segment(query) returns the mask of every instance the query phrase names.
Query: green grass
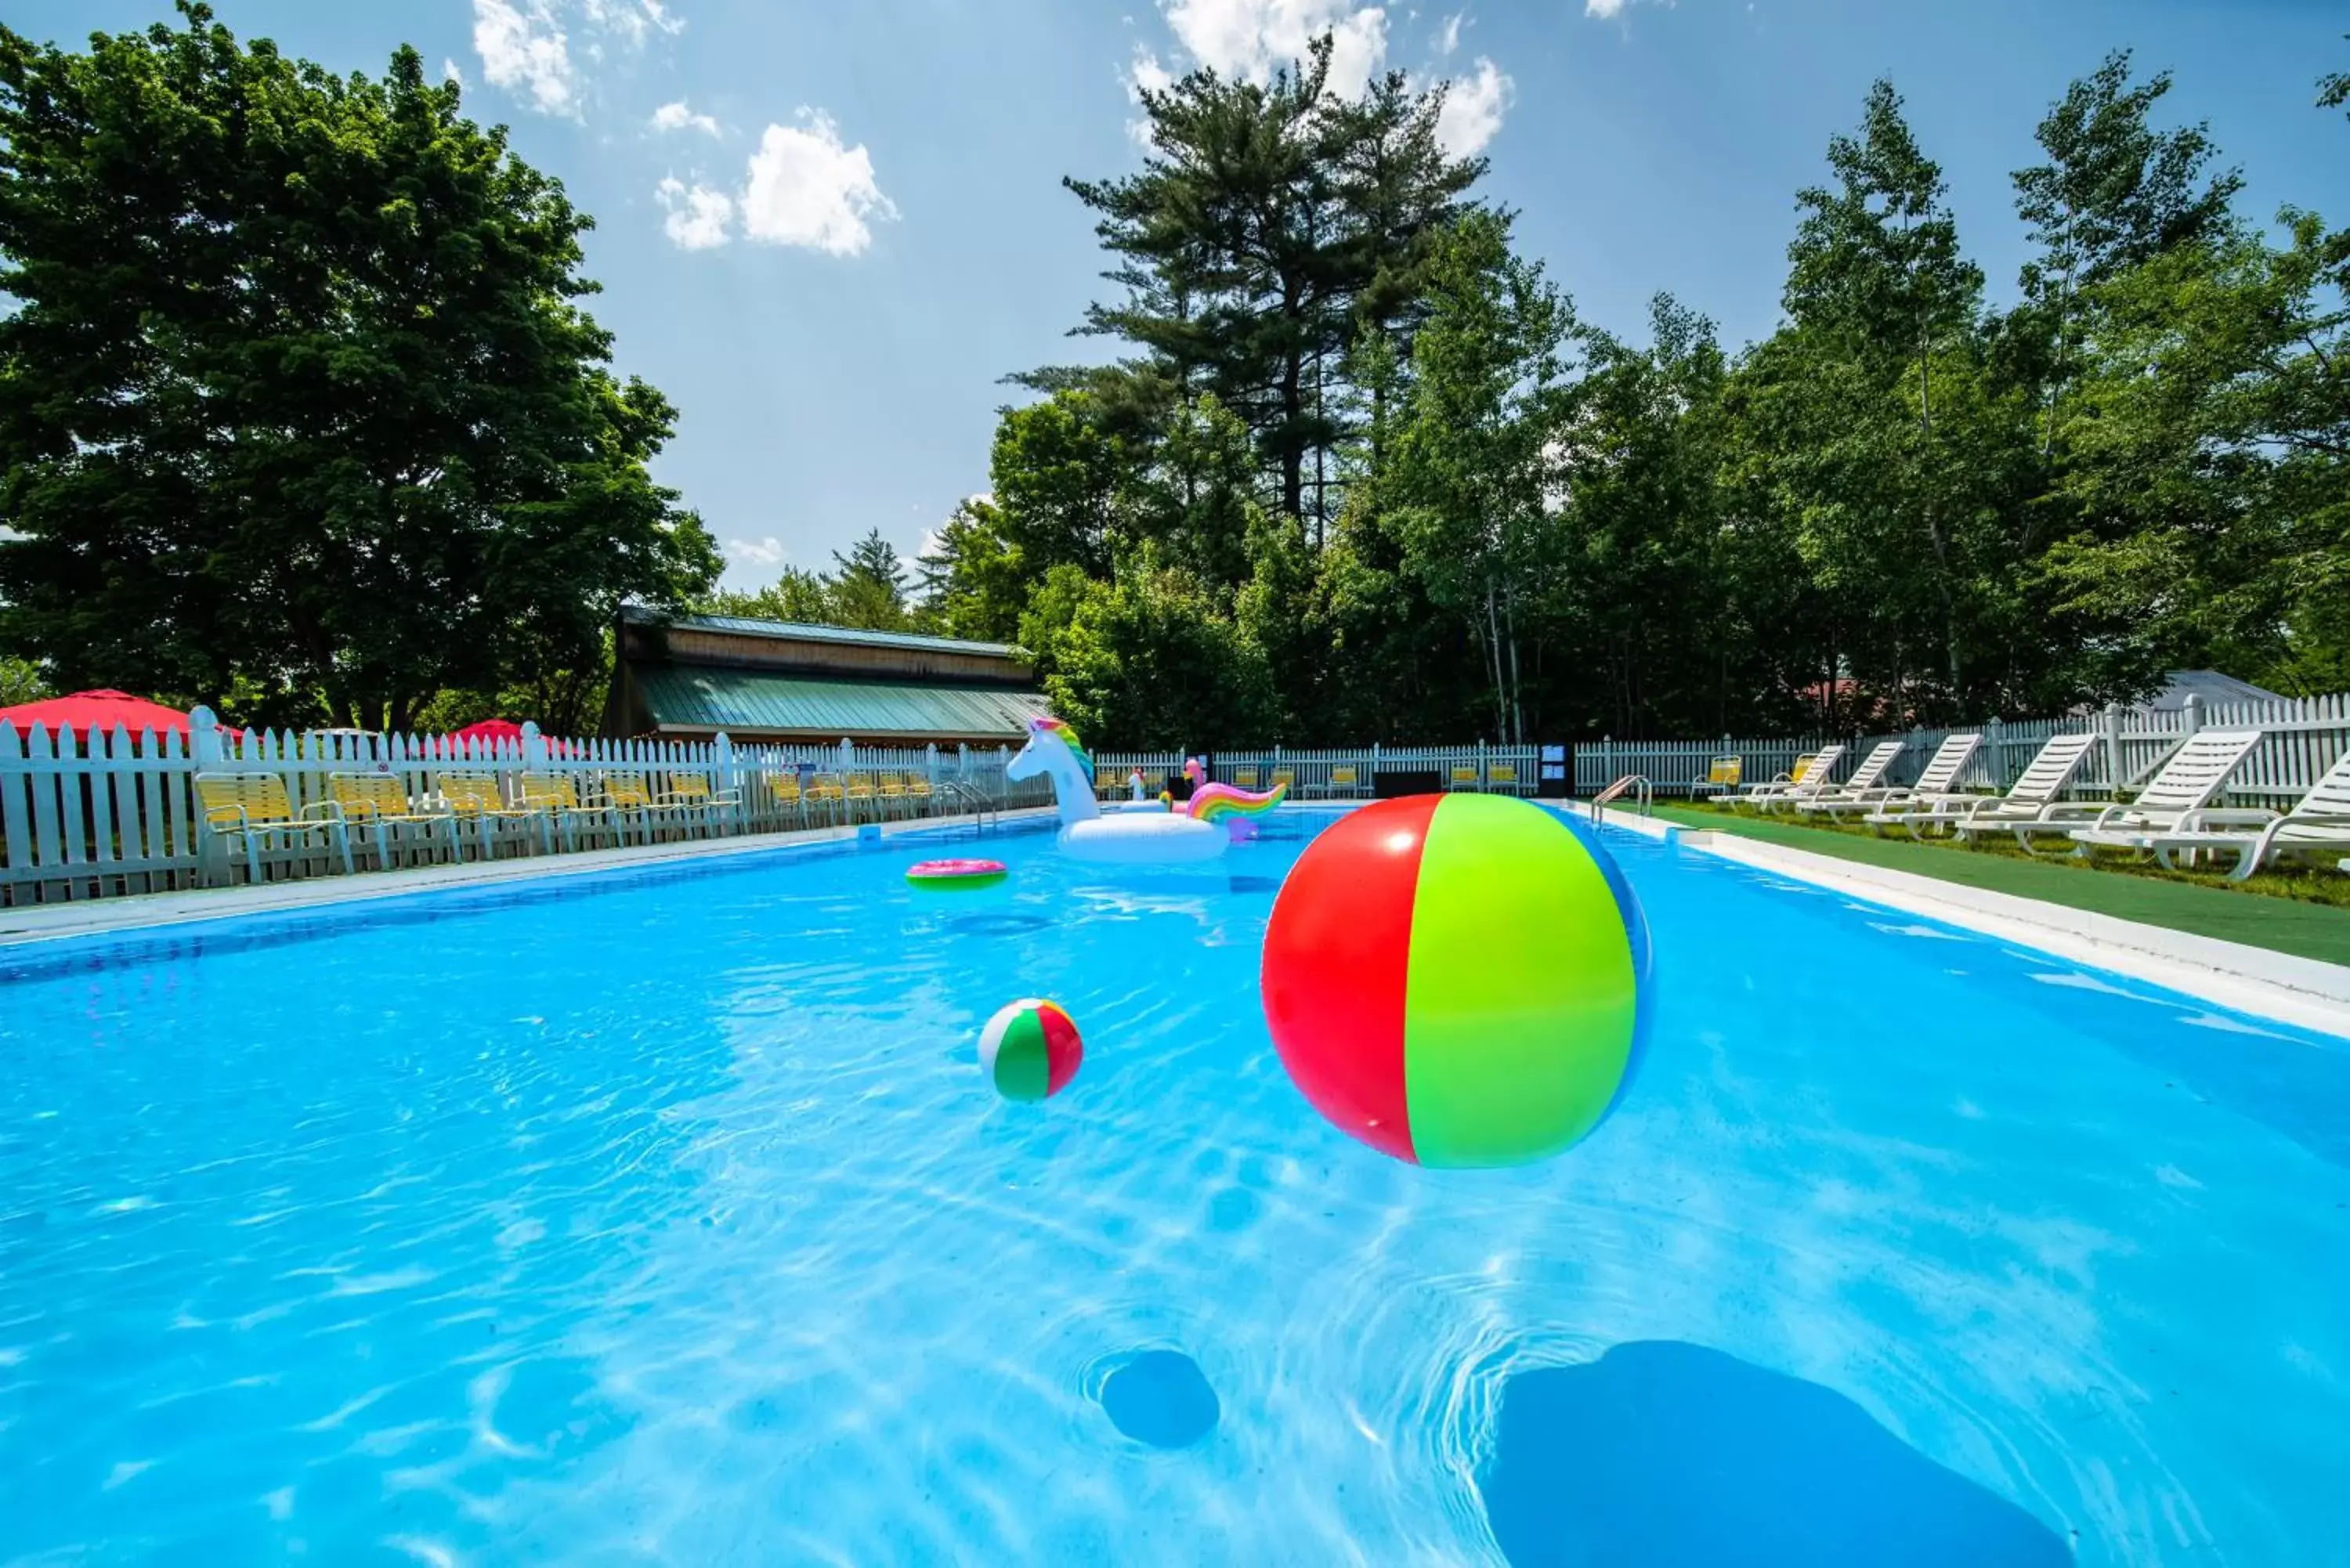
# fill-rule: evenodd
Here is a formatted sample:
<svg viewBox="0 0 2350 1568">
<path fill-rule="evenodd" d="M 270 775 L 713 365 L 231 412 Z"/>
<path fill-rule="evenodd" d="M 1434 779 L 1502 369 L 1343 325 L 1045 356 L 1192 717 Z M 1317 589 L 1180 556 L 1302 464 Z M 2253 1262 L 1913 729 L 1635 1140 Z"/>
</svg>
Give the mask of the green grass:
<svg viewBox="0 0 2350 1568">
<path fill-rule="evenodd" d="M 2350 966 L 2350 876 L 2333 870 L 2259 874 L 2246 884 L 2227 883 L 2219 874 L 2164 872 L 2158 866 L 2108 855 L 2086 863 L 2068 857 L 2027 857 L 2008 838 L 1981 848 L 1896 837 L 1880 838 L 1858 826 L 1830 826 L 1708 807 L 1659 804 L 1656 815 L 1675 823 L 2153 925 Z"/>
</svg>

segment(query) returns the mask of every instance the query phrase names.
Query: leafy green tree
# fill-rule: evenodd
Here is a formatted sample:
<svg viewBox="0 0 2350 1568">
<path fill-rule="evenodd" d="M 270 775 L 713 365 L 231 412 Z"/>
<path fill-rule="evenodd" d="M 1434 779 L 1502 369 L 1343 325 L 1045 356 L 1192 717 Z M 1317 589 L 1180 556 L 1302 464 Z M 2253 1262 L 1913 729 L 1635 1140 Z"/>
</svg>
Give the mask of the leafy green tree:
<svg viewBox="0 0 2350 1568">
<path fill-rule="evenodd" d="M 610 375 L 610 338 L 576 303 L 595 286 L 578 275 L 586 219 L 551 182 L 462 115 L 456 85 L 429 82 L 413 49 L 398 52 L 384 80 L 335 77 L 259 43 L 244 48 L 204 6 L 182 0 L 182 27 L 91 38 L 88 54 L 42 47 L 0 28 L 0 286 L 18 305 L 0 325 L 0 644 L 46 658 L 65 683 L 114 685 L 220 703 L 248 718 L 406 727 L 432 695 L 594 666 L 621 602 L 679 603 L 714 578 L 719 562 L 709 535 L 646 470 L 673 428 L 674 411 L 652 387 Z"/>
<path fill-rule="evenodd" d="M 1187 571 L 1160 564 L 1147 550 L 1111 583 L 1088 583 L 1067 621 L 1054 635 L 1046 691 L 1055 709 L 1096 743 L 1117 748 L 1162 749 L 1261 742 L 1268 732 L 1273 683 L 1262 651 L 1248 640 L 1210 588 Z"/>
<path fill-rule="evenodd" d="M 960 504 L 939 530 L 935 545 L 917 562 L 923 608 L 945 636 L 1009 643 L 1016 639 L 1030 582 L 1024 556 L 1003 535 L 1001 511 L 990 497 L 972 497 Z"/>
<path fill-rule="evenodd" d="M 1361 329 L 1407 333 L 1418 317 L 1418 282 L 1433 232 L 1457 214 L 1484 163 L 1448 158 L 1434 136 L 1442 92 L 1419 92 L 1399 73 L 1381 78 L 1351 102 L 1326 90 L 1331 39 L 1315 39 L 1305 58 L 1261 85 L 1200 69 L 1162 90 L 1141 93 L 1150 140 L 1141 172 L 1111 182 L 1064 182 L 1099 218 L 1097 234 L 1122 263 L 1107 275 L 1127 291 L 1121 302 L 1090 307 L 1083 329 L 1134 343 L 1170 394 L 1161 406 L 1172 411 L 1208 391 L 1248 427 L 1272 483 L 1268 503 L 1311 522 L 1318 538 L 1333 514 L 1339 481 L 1334 452 L 1344 438 L 1341 375 L 1348 347 Z"/>
<path fill-rule="evenodd" d="M 35 660 L 10 656 L 0 657 L 0 706 L 10 706 L 47 698 L 55 693 L 45 673 Z"/>
<path fill-rule="evenodd" d="M 2117 629 L 2105 657 L 2122 680 L 2143 688 L 2173 661 L 2215 664 L 2266 676 L 2282 685 L 2326 689 L 2350 667 L 2350 300 L 2342 271 L 2350 237 L 2328 234 L 2314 215 L 2287 212 L 2293 243 L 2277 250 L 2247 228 L 2158 257 L 2098 286 L 2088 349 L 2096 369 L 2085 380 L 2072 435 L 2078 459 L 2065 475 L 2066 495 L 2091 524 L 2052 552 L 2051 570 L 2074 604 Z"/>
<path fill-rule="evenodd" d="M 824 576 L 803 568 L 785 566 L 775 582 L 754 591 L 721 590 L 701 597 L 692 607 L 696 613 L 802 624 L 830 624 L 836 607 Z"/>
<path fill-rule="evenodd" d="M 1033 577 L 1040 577 L 1055 565 L 1070 564 L 1096 576 L 1107 574 L 1119 501 L 1131 464 L 1123 443 L 1097 423 L 1098 400 L 1086 391 L 1063 391 L 1035 404 L 1005 410 L 999 422 L 991 457 L 991 474 L 998 514 L 996 528 Z"/>
<path fill-rule="evenodd" d="M 2149 126 L 2149 115 L 2172 87 L 2169 72 L 2158 72 L 2142 85 L 2132 85 L 2128 50 L 2113 52 L 2091 77 L 2073 82 L 2034 133 L 2049 161 L 2013 173 L 2018 209 L 2043 254 L 2023 265 L 2021 284 L 2047 356 L 2043 452 L 2055 448 L 2064 397 L 2076 374 L 2077 319 L 2083 293 L 2124 270 L 2179 246 L 2202 242 L 2222 227 L 2242 180 L 2232 169 L 2206 179 L 2203 171 L 2216 154 L 2202 123 L 2163 133 Z"/>
<path fill-rule="evenodd" d="M 847 627 L 879 630 L 904 630 L 910 627 L 905 594 L 905 567 L 895 547 L 876 526 L 855 543 L 847 556 L 834 553 L 836 569 L 827 587 L 833 623 Z"/>
<path fill-rule="evenodd" d="M 1961 254 L 1939 167 L 1922 154 L 1901 113 L 1901 99 L 1882 78 L 1867 93 L 1858 134 L 1832 137 L 1827 158 L 1835 183 L 1798 192 L 1803 216 L 1789 252 L 1791 269 L 1784 299 L 1805 371 L 1831 378 L 1823 389 L 1837 404 L 1831 421 L 1843 431 L 1826 471 L 1834 482 L 1802 500 L 1822 505 L 1816 520 L 1831 532 L 1819 553 L 1890 564 L 1916 559 L 1925 581 L 1896 585 L 1888 607 L 1906 616 L 1931 606 L 1950 692 L 1963 687 L 1966 649 L 1960 603 L 1964 567 L 1955 537 L 1962 514 L 1945 452 L 1937 441 L 1934 372 L 1946 355 L 1965 352 L 1981 286 L 1981 274 Z"/>
<path fill-rule="evenodd" d="M 1523 739 L 1524 666 L 1517 618 L 1534 573 L 1549 557 L 1548 503 L 1570 308 L 1534 265 L 1511 253 L 1505 217 L 1475 211 L 1439 239 L 1428 269 L 1429 313 L 1415 339 L 1409 410 L 1398 433 L 1382 491 L 1391 508 L 1388 521 L 1434 603 L 1461 616 L 1488 663 L 1496 737 Z"/>
</svg>

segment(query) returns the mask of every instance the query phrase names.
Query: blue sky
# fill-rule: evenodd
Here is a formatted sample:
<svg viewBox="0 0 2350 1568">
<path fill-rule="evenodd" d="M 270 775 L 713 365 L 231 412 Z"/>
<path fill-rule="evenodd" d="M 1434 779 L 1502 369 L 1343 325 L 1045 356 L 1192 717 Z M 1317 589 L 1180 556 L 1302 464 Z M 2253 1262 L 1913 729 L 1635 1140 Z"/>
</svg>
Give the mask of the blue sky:
<svg viewBox="0 0 2350 1568">
<path fill-rule="evenodd" d="M 2173 119 L 2209 120 L 2224 158 L 2246 171 L 2245 210 L 2264 217 L 2289 202 L 2350 223 L 2350 124 L 2311 108 L 2317 75 L 2350 67 L 2350 10 L 2334 0 L 1457 0 L 1434 6 L 1305 0 L 214 0 L 230 26 L 336 68 L 377 70 L 402 40 L 463 77 L 472 113 L 513 126 L 515 146 L 599 220 L 588 254 L 622 368 L 659 384 L 681 408 L 681 432 L 657 469 L 729 545 L 729 584 L 755 587 L 786 561 L 811 566 L 876 524 L 910 555 L 961 496 L 985 488 L 988 443 L 1006 371 L 1101 352 L 1062 336 L 1098 288 L 1091 226 L 1060 177 L 1113 175 L 1136 165 L 1130 81 L 1201 62 L 1260 73 L 1329 26 L 1354 76 L 1378 63 L 1459 83 L 1449 134 L 1492 160 L 1485 193 L 1521 211 L 1519 236 L 1598 325 L 1636 335 L 1660 287 L 1714 317 L 1733 346 L 1773 327 L 1796 189 L 1821 177 L 1826 137 L 1852 124 L 1870 78 L 1892 77 L 1927 151 L 1944 164 L 1967 247 L 2005 296 L 2025 249 L 2007 173 L 2034 159 L 2031 130 L 2051 99 L 2116 46 L 2175 74 Z M 58 41 L 157 20 L 166 0 L 14 0 L 9 25 Z"/>
</svg>

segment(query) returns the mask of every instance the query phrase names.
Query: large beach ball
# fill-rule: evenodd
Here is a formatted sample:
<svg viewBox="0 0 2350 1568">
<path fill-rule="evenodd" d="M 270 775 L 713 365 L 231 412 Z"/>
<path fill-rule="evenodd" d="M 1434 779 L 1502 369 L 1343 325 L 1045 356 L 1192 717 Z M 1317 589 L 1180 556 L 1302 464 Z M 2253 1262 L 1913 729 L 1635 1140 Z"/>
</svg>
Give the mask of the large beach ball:
<svg viewBox="0 0 2350 1568">
<path fill-rule="evenodd" d="M 1626 879 L 1591 830 L 1569 817 L 1512 797 L 1460 794 L 1386 800 L 1350 813 L 1310 842 L 1279 892 L 1266 935 L 1260 983 L 1267 1022 L 1286 1072 L 1313 1106 L 1339 1129 L 1389 1156 L 1431 1167 L 1503 1167 L 1544 1159 L 1585 1138 L 1616 1106 L 1638 1069 L 1650 1005 L 1650 950 L 1645 918 Z"/>
<path fill-rule="evenodd" d="M 1066 1012 L 1050 1001 L 1030 998 L 1010 1002 L 996 1012 L 983 1028 L 979 1045 L 980 1063 L 995 1089 L 1006 1098 L 1017 1101 L 1041 1101 L 1066 1087 L 1078 1071 L 1084 1052 L 1078 1031 Z"/>
</svg>

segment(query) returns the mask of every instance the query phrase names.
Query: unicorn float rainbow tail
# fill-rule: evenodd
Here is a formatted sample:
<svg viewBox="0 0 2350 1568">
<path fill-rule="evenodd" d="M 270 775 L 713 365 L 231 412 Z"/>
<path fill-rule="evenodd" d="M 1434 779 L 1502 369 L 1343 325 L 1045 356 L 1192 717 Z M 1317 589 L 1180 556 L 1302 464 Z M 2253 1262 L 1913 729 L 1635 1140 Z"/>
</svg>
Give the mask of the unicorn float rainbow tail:
<svg viewBox="0 0 2350 1568">
<path fill-rule="evenodd" d="M 1235 841 L 1254 836 L 1254 826 L 1249 819 L 1270 811 L 1285 798 L 1289 786 L 1285 780 L 1268 792 L 1252 792 L 1219 783 L 1201 783 L 1196 788 L 1188 805 L 1189 815 L 1199 820 L 1225 826 Z M 1196 761 L 1186 763 L 1186 771 L 1196 776 L 1201 771 Z"/>
</svg>

